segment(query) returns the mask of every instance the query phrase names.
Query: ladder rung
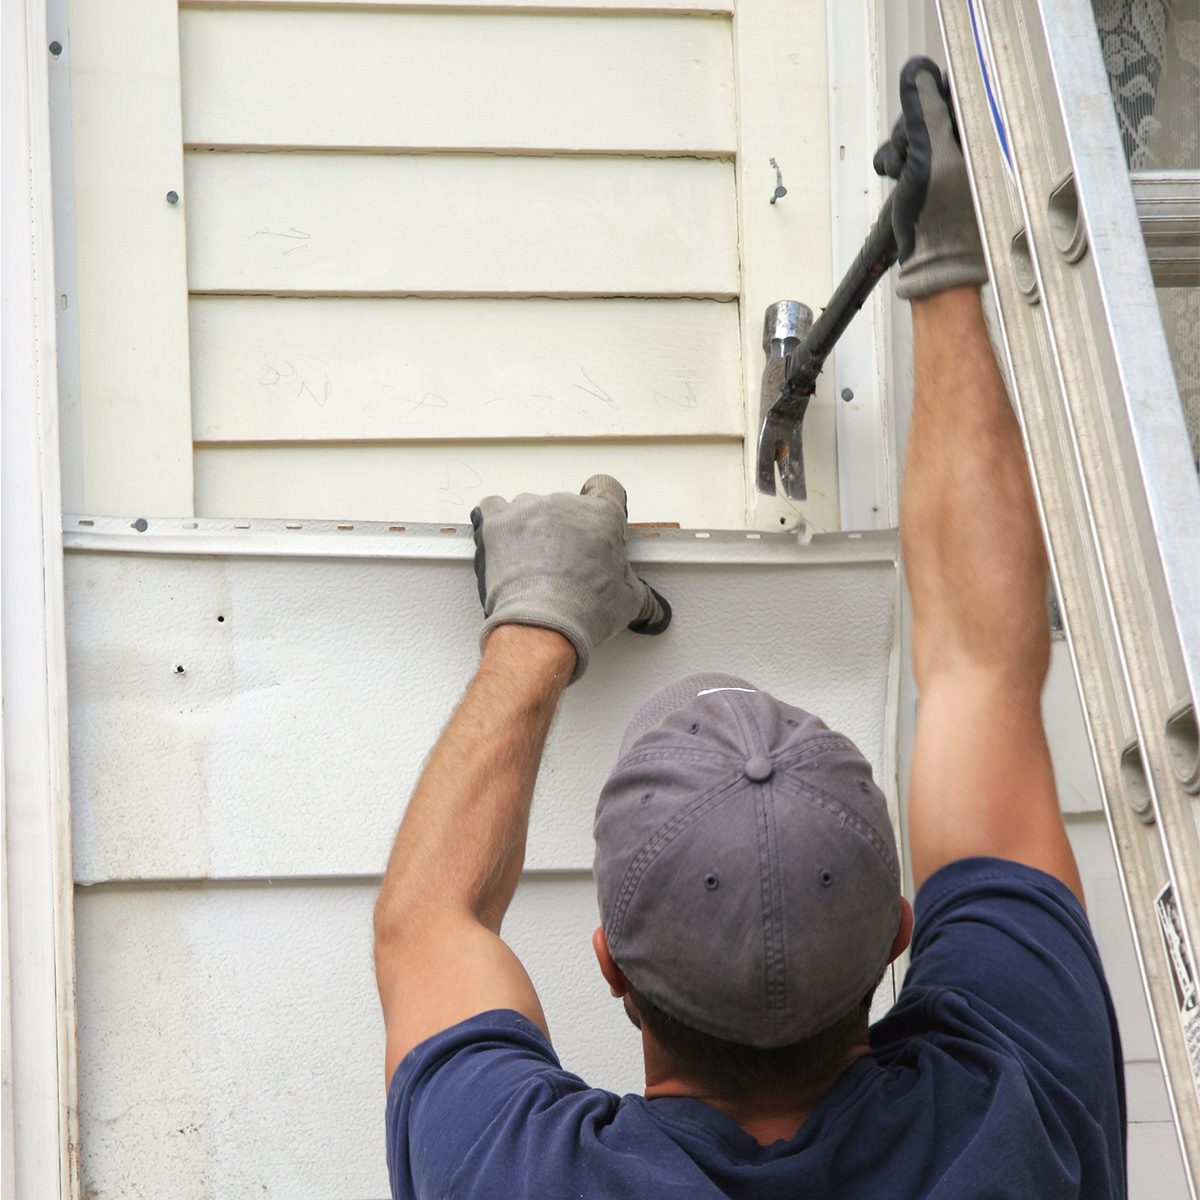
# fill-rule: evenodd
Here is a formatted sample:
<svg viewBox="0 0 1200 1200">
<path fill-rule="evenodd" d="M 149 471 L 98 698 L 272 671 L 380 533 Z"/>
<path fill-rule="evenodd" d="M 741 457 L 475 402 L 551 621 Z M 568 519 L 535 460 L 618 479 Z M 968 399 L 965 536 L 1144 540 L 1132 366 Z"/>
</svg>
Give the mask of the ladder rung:
<svg viewBox="0 0 1200 1200">
<path fill-rule="evenodd" d="M 1131 176 L 1137 211 L 1155 285 L 1159 287 L 1200 285 L 1200 172 L 1173 171 L 1169 172 L 1134 172 Z"/>
</svg>

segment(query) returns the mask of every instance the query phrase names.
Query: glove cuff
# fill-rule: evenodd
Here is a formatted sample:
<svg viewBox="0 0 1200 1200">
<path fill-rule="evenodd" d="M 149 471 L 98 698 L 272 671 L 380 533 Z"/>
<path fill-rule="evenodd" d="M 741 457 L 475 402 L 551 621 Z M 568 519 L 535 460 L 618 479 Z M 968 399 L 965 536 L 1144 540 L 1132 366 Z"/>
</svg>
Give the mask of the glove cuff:
<svg viewBox="0 0 1200 1200">
<path fill-rule="evenodd" d="M 902 267 L 896 283 L 895 293 L 902 299 L 909 300 L 927 297 L 952 288 L 967 286 L 981 286 L 988 281 L 987 269 L 981 257 L 955 257 L 947 259 L 912 261 Z"/>
</svg>

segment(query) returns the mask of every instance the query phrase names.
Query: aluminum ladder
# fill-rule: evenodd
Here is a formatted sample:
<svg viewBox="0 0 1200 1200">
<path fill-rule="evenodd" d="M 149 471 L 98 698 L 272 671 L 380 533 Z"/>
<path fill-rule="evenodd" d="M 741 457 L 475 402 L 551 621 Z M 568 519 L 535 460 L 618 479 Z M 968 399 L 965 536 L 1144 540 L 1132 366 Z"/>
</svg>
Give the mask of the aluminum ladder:
<svg viewBox="0 0 1200 1200">
<path fill-rule="evenodd" d="M 1196 732 L 1200 687 L 1200 490 L 1153 283 L 1200 285 L 1200 175 L 1130 176 L 1090 0 L 937 0 L 938 15 L 993 286 L 1000 334 L 1052 561 L 1052 570 L 1193 1199 L 1200 1176 L 1200 749 Z"/>
</svg>

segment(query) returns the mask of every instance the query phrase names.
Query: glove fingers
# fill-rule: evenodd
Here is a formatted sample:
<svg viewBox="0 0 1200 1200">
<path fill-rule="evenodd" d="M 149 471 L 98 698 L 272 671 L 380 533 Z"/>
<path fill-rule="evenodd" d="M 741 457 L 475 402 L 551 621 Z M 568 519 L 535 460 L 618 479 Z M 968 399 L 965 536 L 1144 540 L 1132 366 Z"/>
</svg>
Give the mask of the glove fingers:
<svg viewBox="0 0 1200 1200">
<path fill-rule="evenodd" d="M 480 513 L 479 521 L 492 518 L 506 509 L 509 505 L 508 501 L 497 495 L 493 495 L 483 498 L 472 514 L 472 525 L 476 523 L 475 512 Z"/>
<path fill-rule="evenodd" d="M 957 145 L 957 135 L 949 102 L 942 90 L 940 76 L 936 79 L 928 73 L 921 73 L 916 82 L 916 87 L 921 103 L 931 145 Z"/>
<path fill-rule="evenodd" d="M 611 504 L 627 518 L 628 512 L 626 491 L 619 481 L 608 475 L 599 474 L 591 477 L 586 481 L 581 489 L 581 495 L 590 496 L 595 496 Z"/>
<path fill-rule="evenodd" d="M 645 591 L 642 608 L 637 618 L 628 625 L 629 630 L 636 633 L 656 636 L 664 632 L 670 624 L 672 617 L 671 607 L 663 596 L 639 578 L 638 582 Z"/>
<path fill-rule="evenodd" d="M 480 602 L 486 614 L 486 553 L 482 534 L 483 518 L 482 507 L 478 506 L 471 511 L 470 518 L 475 546 L 474 561 L 474 570 Z"/>
<path fill-rule="evenodd" d="M 893 144 L 889 141 L 880 146 L 876 153 L 873 161 L 875 170 L 878 175 L 898 179 L 901 174 L 904 163 L 904 155 L 896 150 Z M 908 146 L 905 142 L 905 152 Z"/>
<path fill-rule="evenodd" d="M 900 94 L 902 110 L 906 119 L 914 117 L 921 118 L 920 99 L 916 94 L 917 84 L 922 76 L 931 76 L 943 98 L 948 97 L 948 86 L 944 83 L 941 71 L 937 64 L 927 56 L 917 56 L 908 60 L 902 69 L 900 79 Z"/>
</svg>

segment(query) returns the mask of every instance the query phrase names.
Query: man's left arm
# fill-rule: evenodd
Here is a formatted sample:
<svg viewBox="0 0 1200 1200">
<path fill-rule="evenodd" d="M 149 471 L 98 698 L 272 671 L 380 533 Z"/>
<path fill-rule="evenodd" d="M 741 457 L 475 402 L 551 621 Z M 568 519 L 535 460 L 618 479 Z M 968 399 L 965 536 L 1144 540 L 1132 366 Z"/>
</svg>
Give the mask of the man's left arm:
<svg viewBox="0 0 1200 1200">
<path fill-rule="evenodd" d="M 562 690 L 585 670 L 591 649 L 626 626 L 638 632 L 659 633 L 669 624 L 670 607 L 629 568 L 624 489 L 610 477 L 596 476 L 577 495 L 521 496 L 510 503 L 491 497 L 472 515 L 477 547 L 475 566 L 485 615 L 483 655 L 477 673 L 424 768 L 398 832 L 375 910 L 375 965 L 387 1036 L 386 1069 L 389 1083 L 402 1057 L 422 1041 L 472 1016 L 494 1009 L 514 1009 L 548 1032 L 540 1003 L 523 965 L 498 936 L 522 870 L 531 800 L 545 742 Z"/>
</svg>

